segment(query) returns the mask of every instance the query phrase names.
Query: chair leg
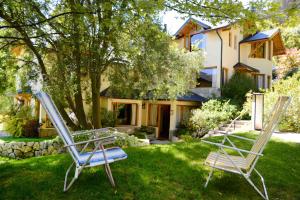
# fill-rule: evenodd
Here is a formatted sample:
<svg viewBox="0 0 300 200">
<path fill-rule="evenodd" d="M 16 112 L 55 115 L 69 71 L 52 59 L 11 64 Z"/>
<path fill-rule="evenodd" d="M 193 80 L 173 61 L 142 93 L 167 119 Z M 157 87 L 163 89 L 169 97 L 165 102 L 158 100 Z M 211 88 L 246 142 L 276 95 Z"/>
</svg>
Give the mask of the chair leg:
<svg viewBox="0 0 300 200">
<path fill-rule="evenodd" d="M 115 183 L 113 177 L 109 164 L 105 164 L 104 167 L 107 175 L 112 186 L 113 187 L 115 187 Z"/>
<path fill-rule="evenodd" d="M 79 168 L 75 167 L 74 177 L 72 179 L 69 183 L 68 185 L 67 181 L 68 183 L 68 177 L 69 173 L 73 166 L 74 166 L 75 162 L 73 162 L 69 167 L 67 171 L 66 170 L 64 185 L 64 190 L 63 190 L 64 192 L 68 191 L 78 177 L 81 171 Z"/>
<path fill-rule="evenodd" d="M 268 200 L 269 200 L 269 199 L 266 186 L 264 180 L 264 179 L 260 173 L 255 169 L 254 170 L 259 176 L 261 180 L 263 187 L 264 191 L 264 195 L 253 182 L 249 177 L 245 176 L 244 176 L 245 178 L 248 182 L 260 195 L 263 199 Z"/>
<path fill-rule="evenodd" d="M 208 177 L 206 182 L 204 186 L 206 188 L 210 180 L 213 173 L 214 169 L 215 168 L 211 167 L 211 170 Z"/>
</svg>

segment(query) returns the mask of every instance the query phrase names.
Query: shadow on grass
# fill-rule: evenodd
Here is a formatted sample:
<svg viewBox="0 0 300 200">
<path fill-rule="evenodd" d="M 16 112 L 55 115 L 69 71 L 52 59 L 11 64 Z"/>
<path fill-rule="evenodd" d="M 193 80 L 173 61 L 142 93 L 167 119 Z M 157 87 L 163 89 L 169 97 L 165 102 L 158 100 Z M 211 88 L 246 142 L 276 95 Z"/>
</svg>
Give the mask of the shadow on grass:
<svg viewBox="0 0 300 200">
<path fill-rule="evenodd" d="M 19 161 L 7 160 L 0 162 L 0 197 L 4 199 L 129 199 L 127 200 L 136 199 L 140 200 L 145 199 L 261 199 L 242 178 L 236 175 L 230 174 L 226 174 L 220 171 L 216 172 L 207 189 L 203 188 L 208 172 L 209 168 L 203 166 L 203 162 L 209 152 L 216 149 L 208 145 L 197 142 L 198 143 L 182 143 L 166 145 L 161 145 L 138 148 L 129 148 L 125 149 L 129 156 L 127 160 L 122 161 L 111 164 L 112 171 L 117 185 L 115 189 L 111 187 L 102 166 L 84 170 L 79 178 L 68 193 L 62 193 L 65 172 L 68 166 L 71 162 L 71 158 L 67 155 L 59 155 L 34 158 Z M 265 177 L 271 198 L 284 199 L 300 199 L 300 191 L 298 184 L 300 181 L 300 172 L 296 169 L 300 169 L 300 159 L 295 155 L 299 155 L 300 151 L 299 145 L 286 143 L 270 142 L 265 152 L 265 156 L 258 162 L 257 167 Z"/>
</svg>

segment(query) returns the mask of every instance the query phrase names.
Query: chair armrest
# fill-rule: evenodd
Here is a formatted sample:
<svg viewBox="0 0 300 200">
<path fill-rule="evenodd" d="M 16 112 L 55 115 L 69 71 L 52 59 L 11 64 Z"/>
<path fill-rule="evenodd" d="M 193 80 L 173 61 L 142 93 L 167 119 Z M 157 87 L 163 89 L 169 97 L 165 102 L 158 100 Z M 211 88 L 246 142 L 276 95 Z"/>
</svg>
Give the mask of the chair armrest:
<svg viewBox="0 0 300 200">
<path fill-rule="evenodd" d="M 228 135 L 225 136 L 230 137 L 228 136 L 232 137 L 244 140 L 249 141 L 253 143 L 256 141 L 256 140 L 248 138 L 245 137 L 232 134 Z"/>
<path fill-rule="evenodd" d="M 75 146 L 83 144 L 87 144 L 88 143 L 101 141 L 102 146 L 103 145 L 112 143 L 116 140 L 116 136 L 106 136 L 108 137 L 103 137 L 89 140 L 85 141 L 77 142 L 69 145 L 65 145 L 64 147 L 68 147 Z"/>
<path fill-rule="evenodd" d="M 263 156 L 263 154 L 250 151 L 238 148 L 237 148 L 230 146 L 229 146 L 219 143 L 212 142 L 204 140 L 200 140 L 205 143 L 210 144 L 223 148 L 225 148 L 238 151 L 238 152 L 242 152 L 255 155 L 262 156 Z"/>
</svg>

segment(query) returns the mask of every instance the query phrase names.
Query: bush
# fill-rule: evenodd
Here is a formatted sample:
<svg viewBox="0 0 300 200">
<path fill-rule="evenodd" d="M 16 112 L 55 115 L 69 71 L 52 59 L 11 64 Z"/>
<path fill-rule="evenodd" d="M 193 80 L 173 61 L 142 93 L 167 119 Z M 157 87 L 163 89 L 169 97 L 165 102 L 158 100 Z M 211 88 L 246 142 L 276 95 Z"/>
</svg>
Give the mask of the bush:
<svg viewBox="0 0 300 200">
<path fill-rule="evenodd" d="M 253 78 L 245 74 L 239 73 L 235 73 L 227 83 L 225 83 L 221 90 L 222 90 L 222 96 L 226 98 L 231 99 L 232 103 L 242 106 L 243 104 L 246 100 L 246 95 L 250 90 L 255 91 L 257 90 L 255 82 Z"/>
<path fill-rule="evenodd" d="M 273 107 L 279 96 L 288 96 L 292 97 L 291 103 L 288 108 L 288 109 L 285 113 L 281 119 L 278 127 L 280 131 L 300 132 L 300 72 L 299 72 L 290 77 L 286 79 L 275 82 L 272 87 L 274 89 L 265 91 L 264 104 L 264 110 L 265 120 L 270 113 Z M 248 101 L 243 105 L 251 111 L 251 99 L 249 95 Z"/>
<path fill-rule="evenodd" d="M 187 127 L 192 131 L 193 131 L 193 136 L 196 137 L 201 137 L 205 135 L 208 131 L 213 129 L 217 127 L 221 124 L 226 122 L 233 118 L 237 115 L 237 107 L 234 105 L 230 104 L 230 101 L 214 100 L 209 100 L 209 101 L 203 104 L 202 108 L 198 109 L 192 110 L 191 115 L 187 123 Z"/>
<path fill-rule="evenodd" d="M 103 127 L 115 127 L 117 119 L 115 113 L 111 111 L 107 111 L 107 110 L 102 108 L 101 111 L 101 123 Z"/>
<path fill-rule="evenodd" d="M 38 120 L 33 117 L 31 108 L 28 106 L 22 106 L 22 107 L 16 110 L 12 111 L 12 113 L 5 122 L 5 130 L 11 134 L 16 137 L 23 137 L 21 136 L 30 137 L 37 137 L 38 135 Z"/>
</svg>

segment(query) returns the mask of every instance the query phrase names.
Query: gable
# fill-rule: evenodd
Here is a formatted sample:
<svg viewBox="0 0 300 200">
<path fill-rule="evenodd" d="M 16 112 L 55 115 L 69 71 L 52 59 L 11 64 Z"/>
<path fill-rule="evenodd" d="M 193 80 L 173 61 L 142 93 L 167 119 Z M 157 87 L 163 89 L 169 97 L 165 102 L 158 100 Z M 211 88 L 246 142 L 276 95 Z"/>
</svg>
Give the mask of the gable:
<svg viewBox="0 0 300 200">
<path fill-rule="evenodd" d="M 196 31 L 209 29 L 212 28 L 208 25 L 200 21 L 193 18 L 189 18 L 177 31 L 174 35 L 175 36 L 178 38 L 183 37 L 181 36 L 185 35 L 196 32 Z"/>
</svg>

